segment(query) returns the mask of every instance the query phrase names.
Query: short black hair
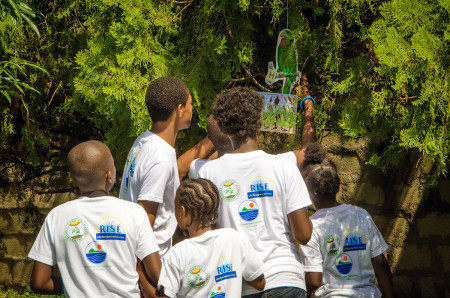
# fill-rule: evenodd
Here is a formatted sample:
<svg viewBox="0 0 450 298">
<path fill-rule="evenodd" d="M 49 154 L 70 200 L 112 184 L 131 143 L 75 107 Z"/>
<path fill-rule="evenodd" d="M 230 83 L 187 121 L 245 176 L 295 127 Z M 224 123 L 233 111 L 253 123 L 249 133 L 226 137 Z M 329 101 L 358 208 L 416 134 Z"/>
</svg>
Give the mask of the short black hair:
<svg viewBox="0 0 450 298">
<path fill-rule="evenodd" d="M 168 119 L 172 113 L 178 106 L 180 104 L 185 105 L 189 96 L 189 91 L 186 84 L 181 79 L 173 77 L 161 77 L 151 82 L 147 89 L 146 93 L 145 100 L 149 114 L 153 122 L 164 121 Z"/>
<path fill-rule="evenodd" d="M 307 146 L 305 152 L 305 158 L 300 167 L 301 172 L 308 190 L 313 196 L 319 200 L 328 200 L 335 199 L 337 192 L 339 191 L 340 181 L 337 168 L 334 162 L 326 156 L 326 153 L 322 147 L 317 143 L 312 143 Z"/>
<path fill-rule="evenodd" d="M 235 147 L 239 146 L 249 138 L 256 138 L 258 133 L 261 128 L 261 115 L 263 104 L 263 97 L 256 92 L 244 87 L 237 87 L 223 91 L 217 96 L 212 108 L 212 113 L 218 124 L 221 131 L 229 135 L 236 142 Z"/>
<path fill-rule="evenodd" d="M 184 206 L 191 216 L 191 220 L 199 220 L 202 227 L 206 227 L 211 224 L 217 219 L 219 203 L 220 202 L 218 189 L 215 184 L 209 180 L 200 178 L 198 179 L 187 179 L 182 182 L 176 192 L 176 200 L 178 200 L 180 206 Z"/>
</svg>

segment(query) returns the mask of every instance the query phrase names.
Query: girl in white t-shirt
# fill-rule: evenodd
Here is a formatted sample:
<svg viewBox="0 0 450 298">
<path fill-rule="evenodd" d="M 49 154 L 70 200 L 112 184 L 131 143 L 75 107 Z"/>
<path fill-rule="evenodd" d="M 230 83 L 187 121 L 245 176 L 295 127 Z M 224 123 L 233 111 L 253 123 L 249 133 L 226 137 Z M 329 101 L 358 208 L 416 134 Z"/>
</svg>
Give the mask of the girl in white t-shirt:
<svg viewBox="0 0 450 298">
<path fill-rule="evenodd" d="M 337 169 L 333 161 L 327 158 L 324 151 L 318 143 L 306 146 L 304 162 L 300 168 L 312 201 L 317 211 L 311 218 L 313 225 L 313 232 L 310 241 L 305 245 L 300 246 L 305 258 L 305 277 L 308 294 L 320 297 L 380 297 L 380 292 L 375 284 L 375 276 L 384 297 L 393 297 L 393 283 L 389 265 L 383 253 L 388 248 L 381 234 L 369 214 L 362 208 L 345 204 L 341 205 L 336 200 L 336 195 L 339 189 L 340 181 Z"/>
<path fill-rule="evenodd" d="M 205 179 L 187 179 L 181 184 L 176 193 L 175 204 L 175 216 L 181 229 L 188 231 L 190 238 L 183 241 L 174 246 L 163 258 L 163 264 L 158 284 L 159 294 L 171 297 L 241 297 L 243 279 L 260 292 L 265 287 L 264 266 L 251 245 L 241 238 L 238 232 L 232 229 L 219 229 L 213 230 L 212 224 L 217 218 L 219 203 L 219 195 L 217 187 L 210 181 Z"/>
</svg>

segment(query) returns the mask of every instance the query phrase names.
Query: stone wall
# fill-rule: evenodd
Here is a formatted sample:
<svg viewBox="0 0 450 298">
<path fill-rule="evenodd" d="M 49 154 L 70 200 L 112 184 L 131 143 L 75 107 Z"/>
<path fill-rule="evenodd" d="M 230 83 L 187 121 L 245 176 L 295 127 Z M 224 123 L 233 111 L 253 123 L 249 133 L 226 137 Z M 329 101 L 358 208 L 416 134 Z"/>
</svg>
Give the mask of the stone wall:
<svg viewBox="0 0 450 298">
<path fill-rule="evenodd" d="M 389 246 L 387 256 L 394 278 L 395 291 L 398 297 L 450 297 L 450 287 L 447 282 L 450 278 L 450 180 L 442 180 L 436 188 L 423 191 L 420 185 L 419 174 L 430 170 L 423 166 L 420 159 L 413 156 L 394 171 L 382 172 L 364 164 L 374 146 L 363 140 L 356 142 L 343 142 L 336 136 L 326 136 L 320 141 L 338 165 L 342 182 L 338 198 L 339 202 L 356 205 L 366 209 L 370 213 Z M 47 177 L 33 180 L 19 186 L 0 187 L 0 284 L 17 289 L 27 286 L 30 278 L 32 262 L 26 258 L 46 214 L 54 207 L 73 198 L 74 194 L 64 193 L 51 195 L 47 194 L 37 195 L 35 190 L 51 187 L 63 189 L 70 184 L 66 174 L 62 174 L 58 179 Z M 276 144 L 277 149 L 290 142 L 288 138 L 265 134 L 261 140 L 262 148 L 269 151 Z"/>
</svg>

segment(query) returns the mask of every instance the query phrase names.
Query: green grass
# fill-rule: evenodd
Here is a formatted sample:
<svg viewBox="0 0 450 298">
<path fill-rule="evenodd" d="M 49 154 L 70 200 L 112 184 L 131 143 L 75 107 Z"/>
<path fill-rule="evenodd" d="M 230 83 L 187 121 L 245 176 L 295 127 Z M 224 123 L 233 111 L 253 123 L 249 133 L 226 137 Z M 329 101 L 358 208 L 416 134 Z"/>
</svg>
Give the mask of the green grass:
<svg viewBox="0 0 450 298">
<path fill-rule="evenodd" d="M 58 297 L 55 295 L 38 295 L 33 293 L 29 287 L 27 287 L 23 293 L 20 293 L 15 290 L 8 288 L 10 289 L 5 288 L 4 286 L 0 285 L 0 297 L 28 297 L 30 298 L 35 297 L 39 297 L 43 298 L 48 297 Z M 63 295 L 59 297 L 64 297 L 64 295 Z"/>
</svg>

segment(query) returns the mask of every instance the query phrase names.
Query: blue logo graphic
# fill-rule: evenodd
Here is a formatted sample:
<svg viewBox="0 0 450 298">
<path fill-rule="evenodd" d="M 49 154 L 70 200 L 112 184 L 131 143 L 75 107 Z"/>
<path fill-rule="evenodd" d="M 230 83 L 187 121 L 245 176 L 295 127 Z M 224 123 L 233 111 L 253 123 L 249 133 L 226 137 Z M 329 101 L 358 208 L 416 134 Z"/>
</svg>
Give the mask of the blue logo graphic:
<svg viewBox="0 0 450 298">
<path fill-rule="evenodd" d="M 129 170 L 129 174 L 126 178 L 126 185 L 127 189 L 129 185 L 129 179 L 130 181 L 129 177 L 133 178 L 132 177 L 134 176 L 134 172 L 136 164 L 136 158 L 135 156 L 130 166 Z"/>
<path fill-rule="evenodd" d="M 352 261 L 350 257 L 346 254 L 342 254 L 338 256 L 335 263 L 336 267 L 336 268 L 340 273 L 345 275 L 349 273 L 351 271 L 352 267 Z"/>
<path fill-rule="evenodd" d="M 97 224 L 96 231 L 96 240 L 117 240 L 126 241 L 126 233 L 125 228 L 123 224 L 119 219 L 112 217 L 108 217 L 101 220 L 99 224 Z"/>
<path fill-rule="evenodd" d="M 273 189 L 272 184 L 267 178 L 260 176 L 258 176 L 254 178 L 253 179 L 248 186 L 247 193 L 249 199 L 261 197 L 273 197 Z"/>
<path fill-rule="evenodd" d="M 224 286 L 222 284 L 218 283 L 219 284 L 215 284 L 211 289 L 208 296 L 210 298 L 225 298 L 226 290 Z"/>
<path fill-rule="evenodd" d="M 221 257 L 217 266 L 217 272 L 215 277 L 215 281 L 218 282 L 223 280 L 232 278 L 236 278 L 236 271 L 233 271 L 233 267 L 231 257 Z"/>
<path fill-rule="evenodd" d="M 89 243 L 86 248 L 85 251 L 86 256 L 89 261 L 95 264 L 99 264 L 103 262 L 106 258 L 106 254 L 107 255 L 105 246 L 99 242 L 95 241 Z"/>
<path fill-rule="evenodd" d="M 344 237 L 344 238 L 343 252 L 350 251 L 366 250 L 366 240 L 364 235 L 361 231 L 353 229 L 347 231 Z"/>
<path fill-rule="evenodd" d="M 259 213 L 259 208 L 255 201 L 251 200 L 246 200 L 240 204 L 239 209 L 239 214 L 242 219 L 246 221 L 252 221 L 257 218 L 257 217 Z"/>
</svg>

